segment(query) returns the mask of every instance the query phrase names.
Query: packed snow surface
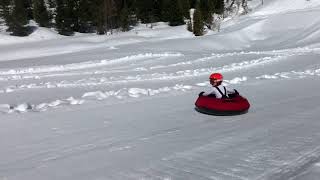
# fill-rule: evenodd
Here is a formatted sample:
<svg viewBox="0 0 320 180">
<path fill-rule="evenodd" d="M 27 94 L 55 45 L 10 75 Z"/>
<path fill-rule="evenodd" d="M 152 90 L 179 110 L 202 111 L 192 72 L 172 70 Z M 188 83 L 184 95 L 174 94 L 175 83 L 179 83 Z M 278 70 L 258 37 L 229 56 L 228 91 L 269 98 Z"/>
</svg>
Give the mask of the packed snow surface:
<svg viewBox="0 0 320 180">
<path fill-rule="evenodd" d="M 0 180 L 34 180 L 55 179 L 64 180 L 113 179 L 117 180 L 136 179 L 178 180 L 195 179 L 230 179 L 234 180 L 257 179 L 269 179 L 316 180 L 320 175 L 320 123 L 319 118 L 320 102 L 320 2 L 313 0 L 265 0 L 262 6 L 260 0 L 249 1 L 253 8 L 249 14 L 226 20 L 222 23 L 220 32 L 210 32 L 202 37 L 194 37 L 187 31 L 185 26 L 169 27 L 164 23 L 157 23 L 152 26 L 141 25 L 129 32 L 102 36 L 91 34 L 77 34 L 72 37 L 64 37 L 56 34 L 54 30 L 39 28 L 28 37 L 13 37 L 4 32 L 0 32 Z M 245 115 L 228 117 L 211 116 L 200 114 L 194 110 L 194 103 L 200 91 L 212 91 L 207 77 L 213 72 L 222 72 L 225 78 L 224 84 L 239 91 L 251 104 L 251 110 Z"/>
</svg>

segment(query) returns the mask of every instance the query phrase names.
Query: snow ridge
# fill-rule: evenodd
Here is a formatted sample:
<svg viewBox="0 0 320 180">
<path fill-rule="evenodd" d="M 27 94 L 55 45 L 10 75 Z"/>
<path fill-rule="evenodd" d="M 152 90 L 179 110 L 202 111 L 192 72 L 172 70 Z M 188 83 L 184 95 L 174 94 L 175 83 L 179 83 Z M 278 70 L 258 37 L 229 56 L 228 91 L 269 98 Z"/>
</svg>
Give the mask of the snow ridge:
<svg viewBox="0 0 320 180">
<path fill-rule="evenodd" d="M 85 92 L 81 97 L 76 99 L 72 97 L 65 99 L 59 100 L 55 100 L 49 103 L 42 103 L 35 105 L 28 103 L 23 103 L 16 105 L 4 104 L 0 104 L 0 112 L 4 113 L 23 112 L 40 112 L 45 111 L 52 108 L 69 105 L 80 105 L 84 103 L 88 100 L 97 100 L 101 101 L 110 98 L 115 98 L 119 100 L 123 100 L 129 98 L 139 98 L 147 96 L 151 97 L 152 96 L 159 95 L 165 93 L 173 93 L 173 91 L 179 91 L 184 92 L 193 90 L 198 89 L 201 87 L 210 87 L 210 82 L 206 81 L 201 83 L 196 83 L 192 85 L 175 84 L 177 85 L 171 87 L 167 87 L 169 86 L 158 88 L 160 89 L 140 88 L 135 87 L 129 88 L 123 88 L 118 90 L 104 91 L 106 92 L 99 91 Z M 315 76 L 316 77 L 320 77 L 320 69 L 315 69 L 313 70 L 309 69 L 304 71 L 298 71 L 282 72 L 271 75 L 266 74 L 252 78 L 253 77 L 236 77 L 230 80 L 224 80 L 224 85 L 226 86 L 234 84 L 240 84 L 248 81 L 248 80 L 252 81 L 256 80 L 297 79 L 301 79 Z M 0 90 L 0 93 L 12 93 L 20 90 L 34 88 L 51 88 L 66 87 L 62 85 L 54 85 L 38 86 L 34 84 L 30 84 L 28 85 L 22 85 L 18 87 L 14 87 L 10 86 L 3 90 Z M 94 84 L 90 84 L 91 87 Z"/>
<path fill-rule="evenodd" d="M 125 63 L 129 61 L 135 61 L 146 58 L 159 57 L 167 57 L 174 56 L 172 57 L 182 56 L 182 54 L 180 53 L 170 53 L 166 52 L 166 53 L 159 54 L 149 53 L 133 55 L 111 60 L 105 60 L 91 61 L 72 64 L 61 65 L 57 66 L 42 67 L 38 67 L 22 68 L 8 70 L 4 71 L 0 71 L 0 75 L 17 75 L 30 73 L 29 74 L 39 73 L 60 72 L 62 71 L 79 70 L 107 66 L 121 63 Z"/>
</svg>

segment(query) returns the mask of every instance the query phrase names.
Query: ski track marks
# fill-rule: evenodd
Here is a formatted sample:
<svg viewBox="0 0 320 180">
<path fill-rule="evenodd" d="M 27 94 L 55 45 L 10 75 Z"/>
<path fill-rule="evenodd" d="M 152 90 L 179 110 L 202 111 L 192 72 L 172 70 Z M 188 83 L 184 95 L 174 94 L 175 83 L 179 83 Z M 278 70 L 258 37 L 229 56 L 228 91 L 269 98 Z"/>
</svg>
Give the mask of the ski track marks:
<svg viewBox="0 0 320 180">
<path fill-rule="evenodd" d="M 187 56 L 180 52 L 148 53 L 127 56 L 120 58 L 108 60 L 101 60 L 62 65 L 54 66 L 44 66 L 10 69 L 0 69 L 0 83 L 4 82 L 11 85 L 0 88 L 0 94 L 13 93 L 19 91 L 38 89 L 67 88 L 71 88 L 111 86 L 117 84 L 126 87 L 105 91 L 96 91 L 84 92 L 81 97 L 71 97 L 64 99 L 57 99 L 50 102 L 45 102 L 38 104 L 33 104 L 26 102 L 14 105 L 10 104 L 0 104 L 0 112 L 6 113 L 21 112 L 40 112 L 52 108 L 69 105 L 77 105 L 82 104 L 89 100 L 102 100 L 110 98 L 121 100 L 129 98 L 137 98 L 145 96 L 153 96 L 165 93 L 189 91 L 211 86 L 208 82 L 197 83 L 193 84 L 183 84 L 179 83 L 172 86 L 164 86 L 157 89 L 134 87 L 134 83 L 145 83 L 161 81 L 167 81 L 182 80 L 186 78 L 195 78 L 205 76 L 213 72 L 228 72 L 249 69 L 253 67 L 277 62 L 287 59 L 288 57 L 320 52 L 320 48 L 311 48 L 305 47 L 301 48 L 266 51 L 246 51 L 227 53 L 213 53 L 209 56 L 203 57 L 193 60 L 186 60 Z M 320 77 L 320 68 L 309 69 L 284 72 L 280 72 L 272 74 L 265 74 L 254 77 L 236 77 L 230 80 L 225 80 L 225 84 L 240 84 L 249 81 L 304 78 L 312 76 Z M 243 60 L 239 62 L 230 63 L 229 60 L 225 62 L 227 64 L 217 67 L 207 67 L 208 63 L 212 63 L 216 61 L 222 62 L 224 58 L 231 57 L 240 59 L 247 55 L 257 55 L 258 57 L 251 60 Z M 49 81 L 48 80 L 56 78 L 72 77 L 73 78 L 82 77 L 86 78 L 56 81 Z M 24 80 L 30 80 L 35 82 L 28 84 L 18 84 Z M 186 69 L 196 65 L 206 67 L 193 69 Z M 138 63 L 149 65 L 149 67 L 140 67 Z M 128 72 L 134 73 L 128 76 Z M 124 75 L 116 75 L 120 73 L 124 73 Z M 153 65 L 158 63 L 162 65 Z M 98 78 L 92 75 L 98 75 Z M 166 72 L 161 71 L 166 69 Z"/>
</svg>

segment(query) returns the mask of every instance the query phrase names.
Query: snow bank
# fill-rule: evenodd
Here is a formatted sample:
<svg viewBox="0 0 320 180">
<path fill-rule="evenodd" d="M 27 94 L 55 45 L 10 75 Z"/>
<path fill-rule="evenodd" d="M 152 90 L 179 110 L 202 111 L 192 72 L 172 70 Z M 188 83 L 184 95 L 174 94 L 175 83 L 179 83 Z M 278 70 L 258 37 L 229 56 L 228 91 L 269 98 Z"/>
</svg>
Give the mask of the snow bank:
<svg viewBox="0 0 320 180">
<path fill-rule="evenodd" d="M 38 27 L 33 33 L 28 36 L 24 37 L 11 36 L 4 32 L 0 33 L 0 45 L 5 45 L 21 43 L 33 42 L 47 40 L 62 38 L 64 36 L 62 36 L 58 34 L 53 30 L 46 28 Z"/>
<path fill-rule="evenodd" d="M 312 8 L 318 8 L 320 5 L 320 1 L 316 0 L 264 0 L 264 4 L 261 9 L 253 13 L 253 15 L 268 15 L 272 14 L 283 13 L 288 11 L 309 9 Z"/>
</svg>

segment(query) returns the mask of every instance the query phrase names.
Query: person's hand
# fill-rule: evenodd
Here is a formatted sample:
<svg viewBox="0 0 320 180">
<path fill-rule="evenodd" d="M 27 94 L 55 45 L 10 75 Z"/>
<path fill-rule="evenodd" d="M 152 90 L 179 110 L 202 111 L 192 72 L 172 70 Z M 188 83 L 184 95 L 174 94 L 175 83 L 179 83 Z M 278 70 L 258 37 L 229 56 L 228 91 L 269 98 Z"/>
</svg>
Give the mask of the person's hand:
<svg viewBox="0 0 320 180">
<path fill-rule="evenodd" d="M 235 94 L 234 92 L 235 95 L 239 95 L 239 93 L 235 88 L 234 90 Z"/>
<path fill-rule="evenodd" d="M 202 92 L 199 93 L 199 97 L 202 96 L 204 95 L 202 94 L 206 93 L 202 91 Z"/>
</svg>

